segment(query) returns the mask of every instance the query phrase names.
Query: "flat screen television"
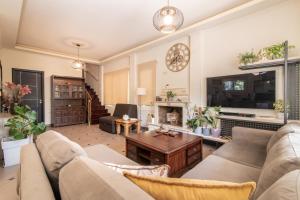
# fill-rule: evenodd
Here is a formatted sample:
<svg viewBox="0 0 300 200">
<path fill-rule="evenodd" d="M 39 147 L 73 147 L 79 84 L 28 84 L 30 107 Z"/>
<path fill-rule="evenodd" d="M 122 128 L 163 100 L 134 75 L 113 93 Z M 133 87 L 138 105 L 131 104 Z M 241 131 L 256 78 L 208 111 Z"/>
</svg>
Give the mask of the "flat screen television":
<svg viewBox="0 0 300 200">
<path fill-rule="evenodd" d="M 268 72 L 263 72 L 243 74 L 219 77 L 207 78 L 207 105 L 211 107 L 216 106 L 228 107 L 235 108 L 245 108 L 268 109 L 272 109 L 275 98 L 275 83 L 276 75 L 275 71 L 266 71 Z"/>
</svg>

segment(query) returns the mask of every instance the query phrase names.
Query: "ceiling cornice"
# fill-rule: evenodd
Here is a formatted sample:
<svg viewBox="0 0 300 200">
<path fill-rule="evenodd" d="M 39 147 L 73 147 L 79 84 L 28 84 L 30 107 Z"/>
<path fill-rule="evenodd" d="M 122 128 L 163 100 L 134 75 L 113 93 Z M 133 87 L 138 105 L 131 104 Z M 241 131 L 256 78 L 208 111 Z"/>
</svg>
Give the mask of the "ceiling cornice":
<svg viewBox="0 0 300 200">
<path fill-rule="evenodd" d="M 58 57 L 69 59 L 77 59 L 77 56 L 72 55 L 59 52 L 45 49 L 29 46 L 25 45 L 17 44 L 15 45 L 15 49 L 32 52 L 35 53 L 41 54 Z M 80 57 L 80 60 L 84 62 L 98 64 L 100 63 L 98 59 L 88 58 Z"/>
<path fill-rule="evenodd" d="M 202 28 L 205 28 L 210 27 L 219 23 L 221 23 L 240 16 L 245 15 L 258 10 L 280 2 L 285 1 L 286 0 L 253 0 L 249 2 L 233 8 L 213 16 L 200 21 L 179 30 L 171 34 L 166 35 L 156 39 L 137 46 L 119 53 L 109 57 L 102 59 L 100 59 L 100 63 L 102 64 L 106 62 L 110 61 L 119 57 L 125 56 L 129 54 L 145 48 L 153 46 L 160 42 L 166 41 L 186 35 L 192 31 L 198 30 Z"/>
</svg>

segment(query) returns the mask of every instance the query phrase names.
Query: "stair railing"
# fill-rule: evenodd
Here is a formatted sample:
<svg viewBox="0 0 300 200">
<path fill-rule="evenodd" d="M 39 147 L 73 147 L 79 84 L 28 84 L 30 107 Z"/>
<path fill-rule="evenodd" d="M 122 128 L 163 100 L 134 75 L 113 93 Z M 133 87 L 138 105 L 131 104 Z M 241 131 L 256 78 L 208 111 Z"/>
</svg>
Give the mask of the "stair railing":
<svg viewBox="0 0 300 200">
<path fill-rule="evenodd" d="M 90 94 L 86 91 L 86 100 L 87 108 L 87 112 L 88 126 L 92 125 L 91 124 L 92 108 L 92 98 Z"/>
</svg>

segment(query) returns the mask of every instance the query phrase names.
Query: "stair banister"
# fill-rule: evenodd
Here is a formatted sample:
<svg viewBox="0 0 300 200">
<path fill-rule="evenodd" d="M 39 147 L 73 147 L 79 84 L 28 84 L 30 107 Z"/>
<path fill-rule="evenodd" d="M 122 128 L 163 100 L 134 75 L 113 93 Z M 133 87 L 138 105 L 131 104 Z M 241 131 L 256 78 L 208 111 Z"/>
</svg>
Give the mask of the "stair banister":
<svg viewBox="0 0 300 200">
<path fill-rule="evenodd" d="M 86 98 L 87 108 L 88 113 L 87 116 L 88 120 L 88 124 L 90 127 L 91 123 L 92 107 L 92 98 L 90 94 L 86 91 L 86 96 L 87 100 Z"/>
</svg>

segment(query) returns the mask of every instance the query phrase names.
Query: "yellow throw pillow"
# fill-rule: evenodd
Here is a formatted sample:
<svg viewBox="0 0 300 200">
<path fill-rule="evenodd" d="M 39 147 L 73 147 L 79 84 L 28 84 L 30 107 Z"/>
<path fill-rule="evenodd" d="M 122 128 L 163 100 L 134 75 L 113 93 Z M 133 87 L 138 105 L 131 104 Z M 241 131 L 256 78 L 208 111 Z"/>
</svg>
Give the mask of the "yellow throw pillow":
<svg viewBox="0 0 300 200">
<path fill-rule="evenodd" d="M 251 196 L 256 186 L 255 182 L 236 183 L 217 181 L 206 180 L 188 179 L 170 178 L 152 177 L 139 176 L 125 172 L 124 171 L 124 176 L 126 177 L 150 195 L 157 200 L 248 200 Z"/>
</svg>

